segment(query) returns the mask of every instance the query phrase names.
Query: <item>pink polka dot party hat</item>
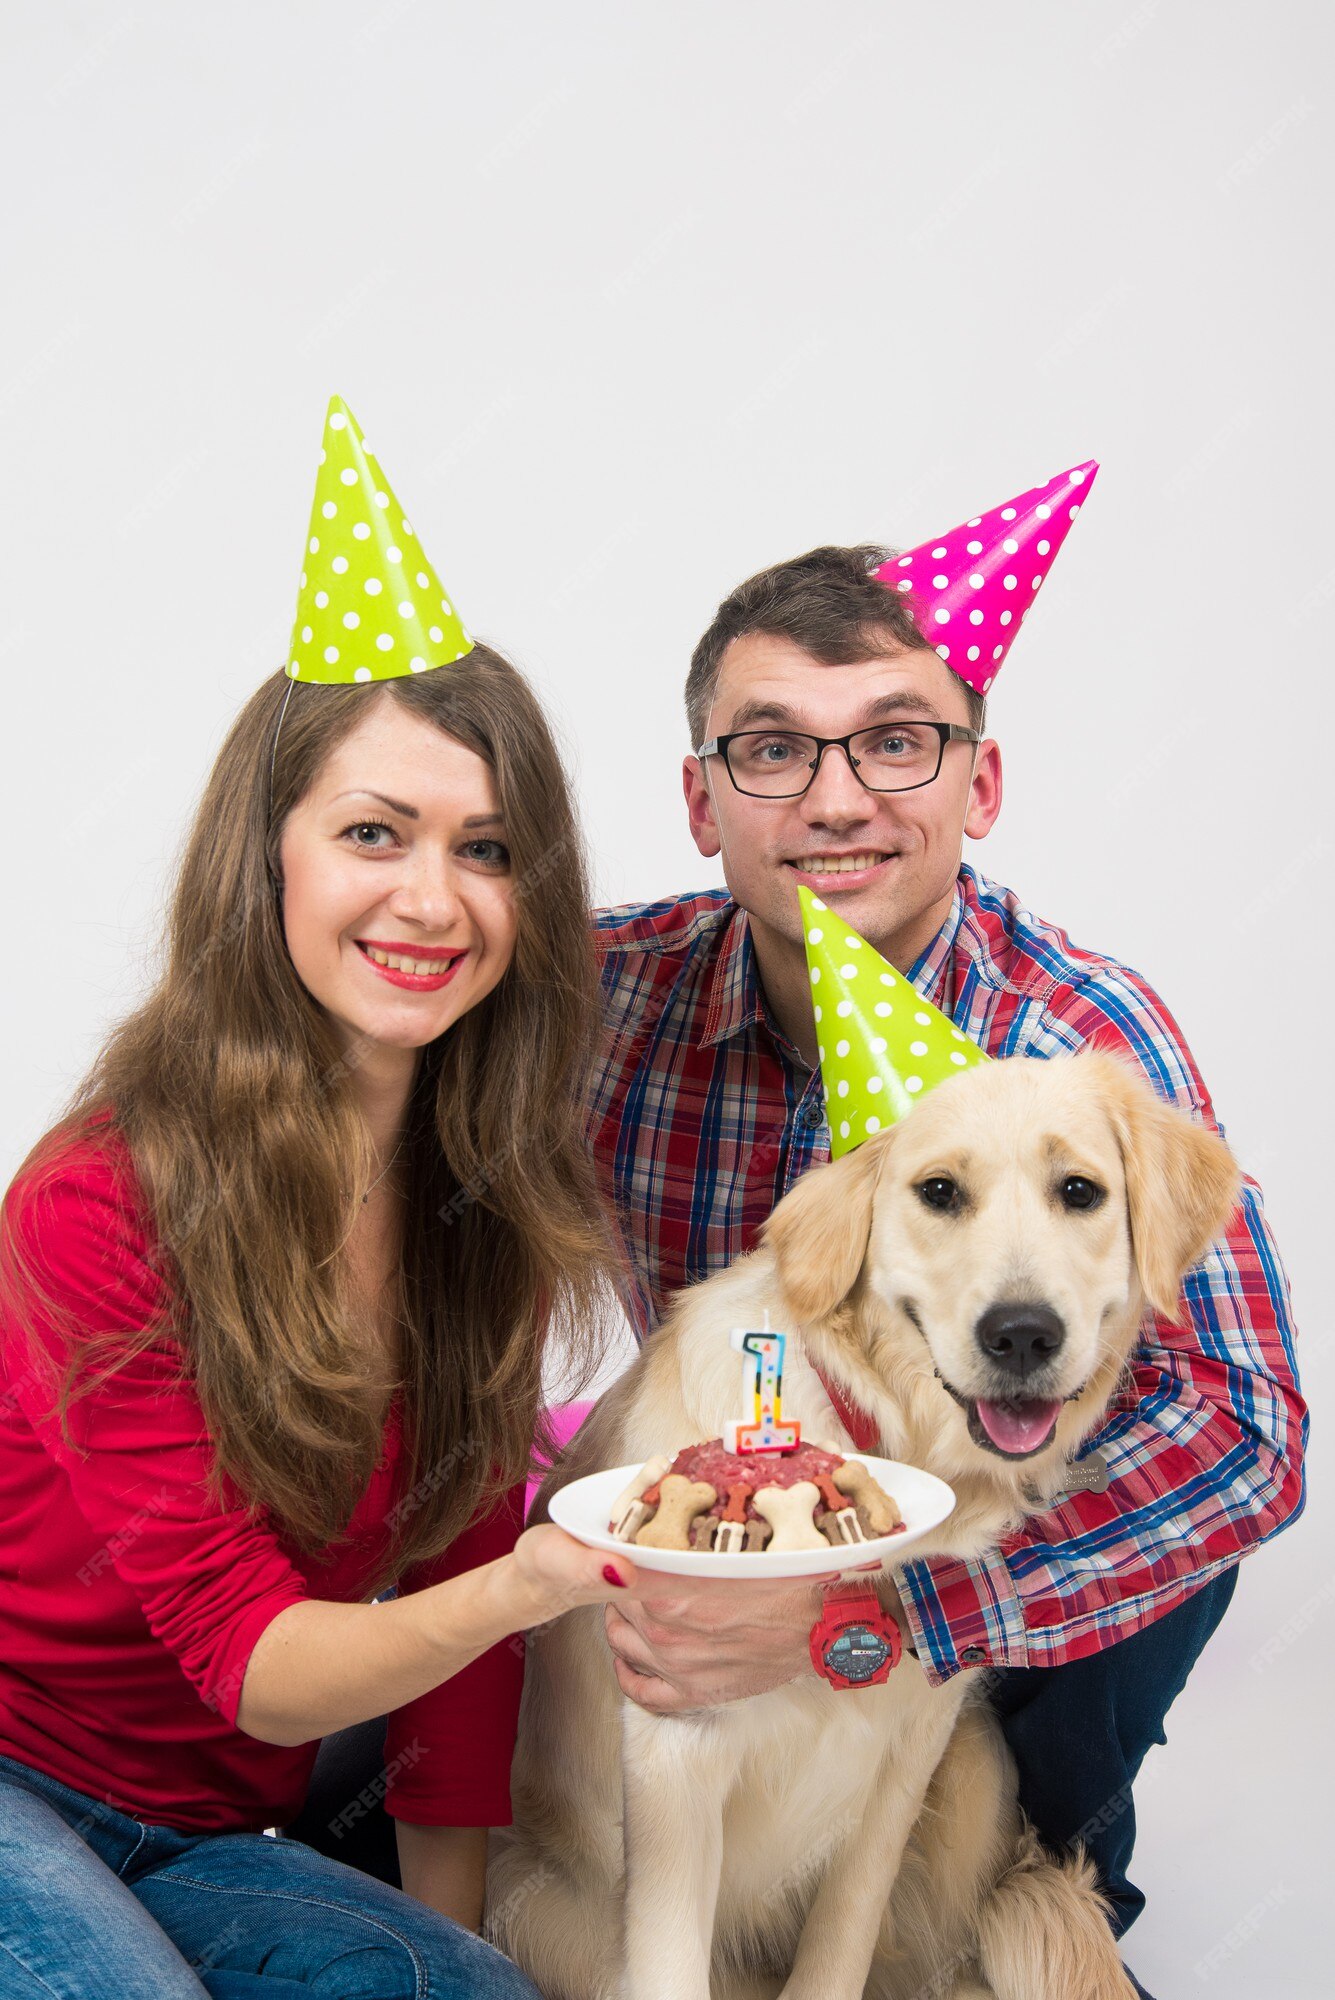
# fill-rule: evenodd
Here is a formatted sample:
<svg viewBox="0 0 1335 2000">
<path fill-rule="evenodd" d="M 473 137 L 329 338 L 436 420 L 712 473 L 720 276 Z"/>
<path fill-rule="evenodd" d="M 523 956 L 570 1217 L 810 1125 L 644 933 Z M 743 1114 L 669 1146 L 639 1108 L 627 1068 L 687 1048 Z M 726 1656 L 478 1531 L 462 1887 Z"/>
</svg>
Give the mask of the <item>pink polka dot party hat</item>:
<svg viewBox="0 0 1335 2000">
<path fill-rule="evenodd" d="M 1099 469 L 1092 459 L 887 561 L 875 572 L 883 583 L 909 596 L 909 609 L 920 634 L 957 675 L 981 695 L 989 692 L 1038 590 L 1042 586 Z"/>
</svg>

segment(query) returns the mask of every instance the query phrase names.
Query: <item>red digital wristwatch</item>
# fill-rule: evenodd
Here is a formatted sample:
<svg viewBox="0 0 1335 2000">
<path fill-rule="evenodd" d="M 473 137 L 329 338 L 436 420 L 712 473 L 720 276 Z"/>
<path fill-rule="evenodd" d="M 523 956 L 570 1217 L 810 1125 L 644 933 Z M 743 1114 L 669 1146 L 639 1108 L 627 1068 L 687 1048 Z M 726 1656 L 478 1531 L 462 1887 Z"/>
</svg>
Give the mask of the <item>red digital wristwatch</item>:
<svg viewBox="0 0 1335 2000">
<path fill-rule="evenodd" d="M 902 1656 L 902 1641 L 898 1624 L 868 1585 L 853 1583 L 825 1586 L 823 1610 L 811 1631 L 809 1645 L 814 1670 L 838 1690 L 883 1684 Z"/>
</svg>

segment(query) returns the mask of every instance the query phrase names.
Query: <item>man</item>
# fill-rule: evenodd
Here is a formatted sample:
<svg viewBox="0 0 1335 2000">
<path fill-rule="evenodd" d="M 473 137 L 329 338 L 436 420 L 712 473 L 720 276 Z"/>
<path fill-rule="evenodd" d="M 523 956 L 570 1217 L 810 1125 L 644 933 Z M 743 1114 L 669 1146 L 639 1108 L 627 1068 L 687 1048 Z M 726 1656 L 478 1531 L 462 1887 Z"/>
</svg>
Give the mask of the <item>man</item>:
<svg viewBox="0 0 1335 2000">
<path fill-rule="evenodd" d="M 1095 1041 L 1141 1065 L 1157 1092 L 1213 1123 L 1211 1100 L 1173 1018 L 1147 982 L 1121 963 L 1082 949 L 961 860 L 962 838 L 984 839 L 1002 807 L 1001 750 L 983 735 L 986 693 L 1007 647 L 932 644 L 943 609 L 957 633 L 1000 576 L 980 517 L 904 558 L 871 548 L 823 548 L 750 578 L 726 599 L 696 649 L 685 689 L 691 745 L 683 776 L 689 827 L 702 856 L 719 859 L 728 889 L 603 912 L 598 925 L 610 1035 L 593 1111 L 594 1150 L 625 1248 L 627 1309 L 642 1340 L 675 1290 L 733 1261 L 799 1175 L 830 1156 L 797 887 L 804 882 L 991 1055 L 1053 1056 Z M 981 1667 L 1019 1768 L 1022 1803 L 1050 1847 L 1081 1837 L 1099 1867 L 1120 1937 L 1145 1903 L 1126 1875 L 1135 1835 L 1131 1788 L 1144 1754 L 1233 1593 L 1238 1559 L 1296 1517 L 1304 1503 L 1305 1404 L 1299 1396 L 1287 1286 L 1255 1182 L 1248 1177 L 1230 1232 L 1189 1275 L 1172 1322 L 1146 1316 L 1132 1390 L 1118 1402 L 1081 1471 L 1107 1491 L 1074 1491 L 988 1562 L 925 1559 L 904 1565 L 896 1613 L 930 1680 Z M 752 1585 L 706 1626 L 674 1578 L 659 1592 L 605 1615 L 620 1688 L 651 1713 L 676 1714 L 757 1693 L 812 1669 L 807 1646 L 821 1594 L 805 1584 Z M 870 744 L 905 724 L 944 725 L 935 775 L 907 790 L 872 788 L 904 744 L 892 737 L 878 766 Z M 1049 557 L 1061 540 L 1030 500 L 1029 542 L 1016 557 L 1023 502 L 998 512 L 1009 589 L 1033 546 Z M 1012 625 L 999 596 L 974 625 Z"/>
</svg>

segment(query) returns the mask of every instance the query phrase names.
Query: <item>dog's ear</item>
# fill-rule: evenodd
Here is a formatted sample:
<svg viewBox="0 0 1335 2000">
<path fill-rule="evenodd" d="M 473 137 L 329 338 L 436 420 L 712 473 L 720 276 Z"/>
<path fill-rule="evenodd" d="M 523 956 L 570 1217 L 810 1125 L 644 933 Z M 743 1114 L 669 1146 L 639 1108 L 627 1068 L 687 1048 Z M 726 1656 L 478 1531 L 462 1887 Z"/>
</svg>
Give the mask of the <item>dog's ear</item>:
<svg viewBox="0 0 1335 2000">
<path fill-rule="evenodd" d="M 1099 1065 L 1106 1091 L 1104 1099 L 1121 1151 L 1127 1187 L 1132 1246 L 1142 1288 L 1149 1308 L 1167 1317 L 1176 1311 L 1183 1277 L 1211 1243 L 1227 1229 L 1243 1180 L 1229 1147 L 1216 1131 L 1195 1121 L 1189 1113 L 1160 1099 L 1141 1073 L 1107 1050 L 1086 1050 L 1075 1060 Z"/>
<path fill-rule="evenodd" d="M 809 1324 L 825 1318 L 842 1302 L 856 1281 L 868 1244 L 875 1186 L 891 1133 L 867 1141 L 835 1163 L 813 1169 L 780 1201 L 762 1229 L 762 1241 L 775 1255 L 781 1287 L 798 1323 Z"/>
</svg>

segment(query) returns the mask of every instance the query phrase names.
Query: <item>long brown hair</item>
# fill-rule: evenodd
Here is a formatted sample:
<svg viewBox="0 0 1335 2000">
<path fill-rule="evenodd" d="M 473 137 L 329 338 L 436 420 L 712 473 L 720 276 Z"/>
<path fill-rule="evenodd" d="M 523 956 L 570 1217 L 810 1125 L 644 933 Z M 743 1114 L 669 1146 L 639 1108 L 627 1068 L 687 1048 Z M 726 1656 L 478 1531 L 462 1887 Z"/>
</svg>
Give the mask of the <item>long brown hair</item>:
<svg viewBox="0 0 1335 2000">
<path fill-rule="evenodd" d="M 16 1175 L 37 1192 L 73 1139 L 127 1144 L 162 1253 L 170 1320 L 134 1338 L 83 1335 L 59 1389 L 58 1408 L 167 1331 L 180 1342 L 215 1446 L 215 1493 L 226 1473 L 253 1505 L 267 1508 L 299 1547 L 322 1548 L 345 1526 L 381 1449 L 380 1390 L 343 1253 L 376 1161 L 343 1054 L 328 1019 L 299 979 L 286 949 L 278 888 L 280 832 L 334 748 L 378 701 L 396 701 L 489 763 L 506 827 L 517 916 L 515 957 L 494 990 L 421 1052 L 400 1154 L 408 1197 L 400 1277 L 406 1470 L 391 1574 L 446 1547 L 483 1503 L 526 1475 L 539 1416 L 543 1346 L 550 1327 L 563 1337 L 572 1387 L 595 1367 L 605 1293 L 605 1239 L 580 1114 L 597 1040 L 597 986 L 584 855 L 560 755 L 525 679 L 491 648 L 478 643 L 460 663 L 366 689 L 268 681 L 240 712 L 211 772 L 179 865 L 156 990 L 110 1034 L 87 1077 Z M 6 1278 L 45 1292 L 6 1213 L 0 1247 Z"/>
</svg>

